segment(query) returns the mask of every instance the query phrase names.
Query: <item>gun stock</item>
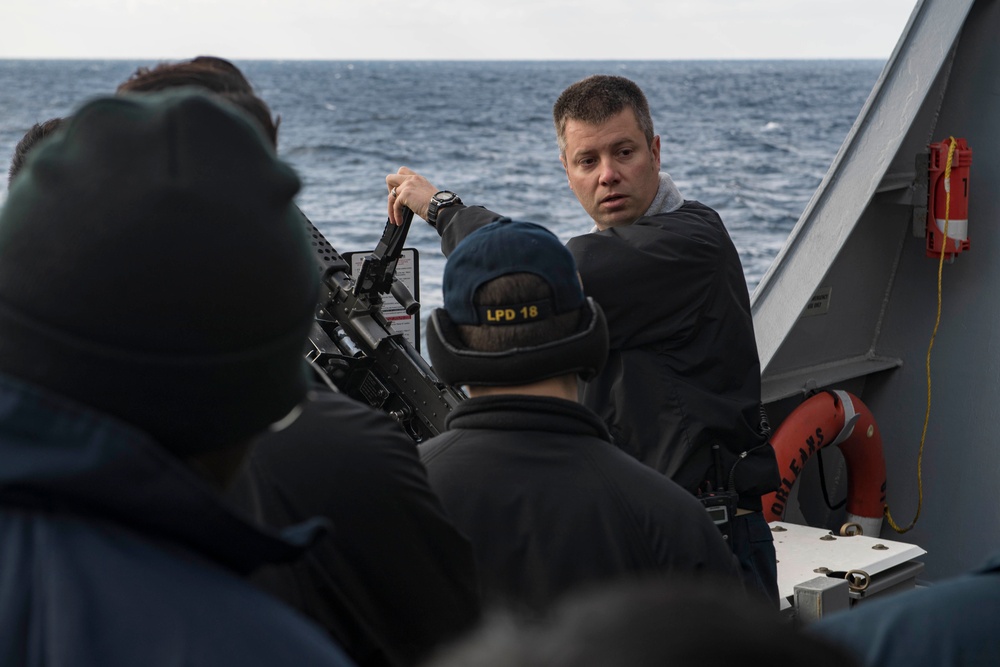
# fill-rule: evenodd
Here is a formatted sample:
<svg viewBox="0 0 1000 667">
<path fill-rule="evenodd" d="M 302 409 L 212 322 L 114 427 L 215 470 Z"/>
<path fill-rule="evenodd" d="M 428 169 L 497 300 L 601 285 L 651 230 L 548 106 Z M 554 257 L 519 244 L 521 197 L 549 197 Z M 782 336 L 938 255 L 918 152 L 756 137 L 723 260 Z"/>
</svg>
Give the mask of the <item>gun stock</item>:
<svg viewBox="0 0 1000 667">
<path fill-rule="evenodd" d="M 417 443 L 443 432 L 445 417 L 465 398 L 463 394 L 441 382 L 427 363 L 401 333 L 396 333 L 382 312 L 382 295 L 388 293 L 409 295 L 395 279 L 395 269 L 413 213 L 408 211 L 404 225 L 398 228 L 388 223 L 377 249 L 366 258 L 357 281 L 352 278 L 349 265 L 310 221 L 303 216 L 313 243 L 322 280 L 320 300 L 307 358 L 327 382 L 343 393 L 386 412 L 397 421 Z M 418 305 L 409 296 L 408 312 Z"/>
</svg>

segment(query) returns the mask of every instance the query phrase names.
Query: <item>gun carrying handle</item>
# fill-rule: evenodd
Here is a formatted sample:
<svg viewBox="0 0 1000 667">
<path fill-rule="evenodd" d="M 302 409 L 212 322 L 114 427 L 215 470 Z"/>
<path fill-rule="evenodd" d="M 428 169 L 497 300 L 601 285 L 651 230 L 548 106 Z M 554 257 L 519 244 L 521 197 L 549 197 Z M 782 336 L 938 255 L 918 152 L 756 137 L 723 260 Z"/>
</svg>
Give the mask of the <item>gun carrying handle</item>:
<svg viewBox="0 0 1000 667">
<path fill-rule="evenodd" d="M 397 260 L 401 255 L 414 213 L 411 209 L 404 207 L 401 225 L 397 226 L 387 220 L 382 236 L 372 256 L 377 260 L 389 262 Z"/>
</svg>

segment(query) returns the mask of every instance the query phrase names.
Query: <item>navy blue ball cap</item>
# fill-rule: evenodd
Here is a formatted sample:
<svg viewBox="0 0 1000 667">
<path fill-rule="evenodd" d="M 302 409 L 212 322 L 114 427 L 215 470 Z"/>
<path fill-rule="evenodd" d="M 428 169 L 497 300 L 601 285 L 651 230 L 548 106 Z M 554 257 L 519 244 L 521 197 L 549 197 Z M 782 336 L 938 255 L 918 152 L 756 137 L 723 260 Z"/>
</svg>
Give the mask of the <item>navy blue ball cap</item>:
<svg viewBox="0 0 1000 667">
<path fill-rule="evenodd" d="M 552 232 L 539 224 L 502 218 L 477 230 L 462 240 L 448 258 L 443 277 L 444 308 L 453 323 L 473 325 L 494 324 L 513 324 L 544 319 L 554 314 L 570 312 L 584 307 L 585 298 L 574 258 L 567 248 Z M 480 287 L 496 278 L 517 273 L 532 273 L 546 282 L 552 290 L 552 300 L 527 304 L 505 304 L 505 308 L 493 306 L 477 308 L 473 298 Z"/>
</svg>

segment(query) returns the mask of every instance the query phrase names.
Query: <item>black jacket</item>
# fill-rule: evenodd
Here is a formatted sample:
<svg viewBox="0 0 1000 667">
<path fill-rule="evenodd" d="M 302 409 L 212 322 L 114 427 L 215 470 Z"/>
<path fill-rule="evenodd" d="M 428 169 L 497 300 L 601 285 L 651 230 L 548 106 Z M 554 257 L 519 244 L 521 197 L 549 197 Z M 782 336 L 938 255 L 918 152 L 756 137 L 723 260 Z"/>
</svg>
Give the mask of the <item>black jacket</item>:
<svg viewBox="0 0 1000 667">
<path fill-rule="evenodd" d="M 317 515 L 330 519 L 333 533 L 294 565 L 267 568 L 255 574 L 256 583 L 313 618 L 326 628 L 360 666 L 417 664 L 434 647 L 461 634 L 478 620 L 480 607 L 473 554 L 469 543 L 445 516 L 440 503 L 431 490 L 413 442 L 389 417 L 340 394 L 318 389 L 300 417 L 286 430 L 265 436 L 256 443 L 246 467 L 230 497 L 265 524 L 280 527 Z"/>
<path fill-rule="evenodd" d="M 581 585 L 652 572 L 739 578 L 734 556 L 699 502 L 670 480 L 613 446 L 600 419 L 582 405 L 561 399 L 523 396 L 495 396 L 470 399 L 461 403 L 447 419 L 448 430 L 418 447 L 432 485 L 450 516 L 473 543 L 486 602 L 508 604 L 532 610 L 542 610 L 562 594 Z"/>
<path fill-rule="evenodd" d="M 760 510 L 760 496 L 777 488 L 780 481 L 774 453 L 760 429 L 760 369 L 746 284 L 737 250 L 716 211 L 689 200 L 674 212 L 640 218 L 633 224 L 575 237 L 567 243 L 577 262 L 586 293 L 600 303 L 608 319 L 611 353 L 605 369 L 594 381 L 581 387 L 582 402 L 603 418 L 617 446 L 694 492 L 707 480 L 715 483 L 719 475 L 727 483 L 732 472 L 741 507 Z M 486 209 L 456 206 L 444 209 L 437 225 L 446 255 L 470 232 L 501 216 Z M 721 471 L 715 469 L 712 445 L 720 445 Z"/>
</svg>

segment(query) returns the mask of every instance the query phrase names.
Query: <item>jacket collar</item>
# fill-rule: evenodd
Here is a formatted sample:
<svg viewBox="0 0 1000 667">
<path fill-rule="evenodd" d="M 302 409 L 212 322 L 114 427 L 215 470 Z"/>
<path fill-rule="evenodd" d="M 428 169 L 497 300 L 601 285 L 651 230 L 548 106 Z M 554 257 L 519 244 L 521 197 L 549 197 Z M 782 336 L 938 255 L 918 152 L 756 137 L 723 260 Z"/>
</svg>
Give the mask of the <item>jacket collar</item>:
<svg viewBox="0 0 1000 667">
<path fill-rule="evenodd" d="M 657 193 L 648 209 L 644 214 L 644 217 L 672 212 L 676 210 L 684 203 L 684 199 L 669 174 L 665 172 L 660 172 L 659 177 L 660 183 Z"/>
<path fill-rule="evenodd" d="M 463 401 L 452 411 L 446 420 L 446 428 L 451 429 L 478 429 L 549 432 L 574 435 L 589 435 L 611 442 L 611 437 L 604 423 L 595 413 L 578 403 L 558 398 L 521 395 L 493 395 L 474 398 Z"/>
</svg>

